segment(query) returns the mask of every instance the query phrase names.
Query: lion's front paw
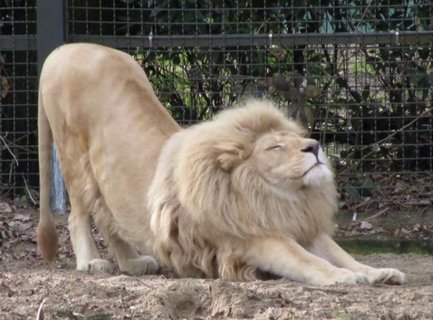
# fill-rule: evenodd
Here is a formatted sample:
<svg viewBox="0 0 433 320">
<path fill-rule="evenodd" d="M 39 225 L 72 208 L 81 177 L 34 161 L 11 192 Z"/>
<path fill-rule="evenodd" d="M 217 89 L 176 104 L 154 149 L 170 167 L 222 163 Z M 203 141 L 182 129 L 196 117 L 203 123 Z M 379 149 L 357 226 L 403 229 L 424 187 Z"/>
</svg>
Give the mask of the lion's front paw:
<svg viewBox="0 0 433 320">
<path fill-rule="evenodd" d="M 148 274 L 154 274 L 159 270 L 159 265 L 157 261 L 153 257 L 149 256 L 140 256 L 139 258 L 129 259 L 120 265 L 120 271 L 132 275 L 136 275 L 136 276 Z"/>
<path fill-rule="evenodd" d="M 341 284 L 347 284 L 354 285 L 363 284 L 367 284 L 369 283 L 367 275 L 363 273 L 357 272 L 353 272 L 347 269 L 342 268 L 338 268 L 333 274 L 333 276 L 323 280 L 320 284 L 328 285 Z"/>
<path fill-rule="evenodd" d="M 112 265 L 106 260 L 97 258 L 98 259 L 94 259 L 87 263 L 82 263 L 78 265 L 77 266 L 77 270 L 83 271 L 87 271 L 93 274 L 94 273 L 104 273 L 111 274 L 113 271 Z"/>
<path fill-rule="evenodd" d="M 397 269 L 389 268 L 380 268 L 376 269 L 372 268 L 372 269 L 368 271 L 368 279 L 371 284 L 377 284 L 382 283 L 387 284 L 398 285 L 403 284 L 406 280 L 406 275 L 398 270 Z"/>
<path fill-rule="evenodd" d="M 339 278 L 338 277 L 336 283 L 341 283 L 355 285 L 362 284 L 366 284 L 368 283 L 368 279 L 366 275 L 364 273 L 354 272 L 347 270 L 349 272 L 343 272 Z"/>
</svg>

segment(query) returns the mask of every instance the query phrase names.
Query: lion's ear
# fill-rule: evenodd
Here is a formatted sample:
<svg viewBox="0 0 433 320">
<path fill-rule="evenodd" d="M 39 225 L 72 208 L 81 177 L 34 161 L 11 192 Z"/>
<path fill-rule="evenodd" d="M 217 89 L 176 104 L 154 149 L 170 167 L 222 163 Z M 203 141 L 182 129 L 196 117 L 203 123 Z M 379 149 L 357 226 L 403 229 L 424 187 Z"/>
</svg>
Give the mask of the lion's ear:
<svg viewBox="0 0 433 320">
<path fill-rule="evenodd" d="M 217 160 L 219 167 L 226 171 L 230 171 L 237 165 L 245 158 L 245 152 L 246 154 L 245 146 L 239 144 L 231 143 L 226 144 L 220 144 L 216 146 L 217 152 L 218 153 Z"/>
<path fill-rule="evenodd" d="M 227 153 L 222 153 L 224 154 L 220 154 L 217 159 L 218 164 L 224 171 L 228 171 L 228 172 L 232 170 L 240 160 L 240 157 L 236 156 L 238 155 Z"/>
</svg>

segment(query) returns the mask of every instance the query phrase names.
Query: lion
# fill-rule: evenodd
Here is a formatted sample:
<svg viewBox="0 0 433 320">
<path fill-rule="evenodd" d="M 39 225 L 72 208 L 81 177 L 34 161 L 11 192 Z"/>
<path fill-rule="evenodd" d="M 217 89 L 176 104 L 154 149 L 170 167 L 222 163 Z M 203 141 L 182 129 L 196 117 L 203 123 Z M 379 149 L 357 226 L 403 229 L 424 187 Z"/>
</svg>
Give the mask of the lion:
<svg viewBox="0 0 433 320">
<path fill-rule="evenodd" d="M 233 281 L 246 281 L 258 279 L 264 273 L 316 285 L 376 283 L 402 284 L 405 280 L 405 274 L 393 268 L 374 268 L 357 262 L 331 239 L 333 214 L 337 209 L 337 196 L 333 171 L 318 142 L 307 137 L 304 129 L 286 116 L 273 102 L 266 100 L 246 100 L 243 104 L 223 111 L 211 120 L 182 129 L 160 103 L 144 72 L 131 56 L 113 49 L 93 44 L 68 44 L 58 48 L 46 59 L 40 77 L 39 108 L 40 219 L 38 226 L 38 244 L 44 260 L 53 261 L 58 248 L 55 223 L 49 208 L 50 150 L 53 140 L 57 147 L 71 206 L 68 223 L 77 269 L 95 272 L 113 272 L 113 266 L 99 255 L 92 234 L 91 217 L 118 263 L 120 272 L 132 275 L 153 274 L 162 266 L 173 270 L 181 277 L 221 278 Z"/>
</svg>

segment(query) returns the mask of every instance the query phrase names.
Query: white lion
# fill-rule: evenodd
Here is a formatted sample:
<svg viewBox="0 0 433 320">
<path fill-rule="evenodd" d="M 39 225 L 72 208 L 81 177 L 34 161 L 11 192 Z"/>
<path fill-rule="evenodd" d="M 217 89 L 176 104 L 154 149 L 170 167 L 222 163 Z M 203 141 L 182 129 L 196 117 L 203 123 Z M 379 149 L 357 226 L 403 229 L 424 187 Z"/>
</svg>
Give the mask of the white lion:
<svg viewBox="0 0 433 320">
<path fill-rule="evenodd" d="M 327 159 L 316 141 L 305 137 L 304 129 L 288 119 L 270 102 L 263 100 L 249 100 L 243 106 L 222 112 L 214 120 L 183 129 L 178 126 L 157 99 L 145 74 L 134 60 L 125 53 L 93 44 L 73 44 L 60 47 L 47 58 L 41 74 L 39 97 L 39 138 L 41 193 L 40 221 L 38 228 L 38 243 L 43 256 L 48 261 L 54 258 L 57 248 L 57 236 L 49 206 L 50 152 L 52 137 L 56 143 L 71 203 L 69 227 L 78 269 L 109 272 L 111 268 L 109 262 L 100 258 L 92 236 L 90 220 L 93 212 L 98 227 L 116 258 L 122 272 L 137 275 L 156 272 L 159 264 L 150 256 L 140 256 L 135 248 L 140 247 L 182 276 L 217 277 L 233 280 L 254 280 L 261 270 L 302 282 L 324 285 L 338 283 L 403 283 L 406 275 L 395 269 L 376 269 L 357 262 L 332 240 L 332 217 L 337 208 L 333 174 Z"/>
</svg>

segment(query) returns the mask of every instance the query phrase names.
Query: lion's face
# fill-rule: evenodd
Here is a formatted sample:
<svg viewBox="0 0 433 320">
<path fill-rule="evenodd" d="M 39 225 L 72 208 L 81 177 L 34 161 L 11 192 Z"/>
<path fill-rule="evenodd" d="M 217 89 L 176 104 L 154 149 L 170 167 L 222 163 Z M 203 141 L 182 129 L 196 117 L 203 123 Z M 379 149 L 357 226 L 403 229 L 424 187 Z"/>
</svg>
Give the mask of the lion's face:
<svg viewBox="0 0 433 320">
<path fill-rule="evenodd" d="M 283 190 L 306 187 L 317 187 L 333 181 L 333 174 L 331 170 L 327 159 L 316 140 L 305 138 L 294 132 L 288 131 L 275 131 L 263 135 L 257 139 L 252 153 L 250 159 L 263 179 L 273 186 Z"/>
</svg>

